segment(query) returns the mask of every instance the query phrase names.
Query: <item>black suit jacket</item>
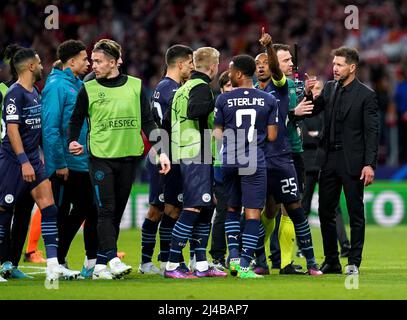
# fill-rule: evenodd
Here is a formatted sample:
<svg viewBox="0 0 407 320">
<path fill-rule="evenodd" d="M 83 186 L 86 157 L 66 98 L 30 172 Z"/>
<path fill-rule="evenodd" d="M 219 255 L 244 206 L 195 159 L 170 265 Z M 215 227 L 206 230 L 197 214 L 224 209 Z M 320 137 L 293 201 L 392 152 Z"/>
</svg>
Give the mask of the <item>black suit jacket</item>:
<svg viewBox="0 0 407 320">
<path fill-rule="evenodd" d="M 379 123 L 378 114 L 378 105 L 376 93 L 371 89 L 362 83 L 356 78 L 356 84 L 351 93 L 351 103 L 345 106 L 343 113 L 343 117 L 342 140 L 347 171 L 351 175 L 360 175 L 363 167 L 369 165 L 375 168 L 377 163 Z M 324 129 L 325 133 L 323 137 L 322 146 L 328 152 L 329 132 L 329 125 L 333 107 L 334 94 L 337 83 L 336 81 L 328 81 L 325 85 L 320 95 L 314 101 L 314 107 L 312 116 L 317 114 L 324 110 Z"/>
<path fill-rule="evenodd" d="M 321 146 L 321 142 L 323 135 L 323 130 L 324 116 L 323 112 L 311 118 L 305 118 L 300 124 L 303 140 L 303 148 L 304 150 L 303 155 L 305 171 L 307 172 L 314 171 L 319 171 L 322 163 L 325 159 L 325 152 Z M 318 135 L 314 137 L 309 136 L 309 131 L 318 131 Z"/>
</svg>

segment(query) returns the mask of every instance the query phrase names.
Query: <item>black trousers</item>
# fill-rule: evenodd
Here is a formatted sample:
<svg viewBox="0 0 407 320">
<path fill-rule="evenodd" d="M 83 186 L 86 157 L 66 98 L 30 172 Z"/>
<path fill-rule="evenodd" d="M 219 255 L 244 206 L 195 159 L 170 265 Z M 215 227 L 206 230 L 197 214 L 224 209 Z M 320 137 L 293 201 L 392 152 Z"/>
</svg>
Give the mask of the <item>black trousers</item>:
<svg viewBox="0 0 407 320">
<path fill-rule="evenodd" d="M 119 235 L 121 219 L 127 203 L 130 193 L 135 174 L 136 168 L 139 161 L 139 157 L 131 157 L 112 159 L 104 159 L 91 157 L 89 161 L 90 176 L 96 197 L 96 201 L 98 212 L 97 235 L 98 233 L 98 249 L 102 252 L 108 251 L 113 249 L 117 251 L 117 240 Z"/>
<path fill-rule="evenodd" d="M 302 200 L 302 206 L 304 209 L 306 215 L 308 216 L 311 210 L 311 205 L 312 199 L 319 176 L 319 171 L 307 171 L 306 174 L 305 185 L 305 189 Z M 340 205 L 338 205 L 335 210 L 336 222 L 336 228 L 338 240 L 341 248 L 345 246 L 349 246 L 349 239 L 348 239 Z"/>
<path fill-rule="evenodd" d="M 323 240 L 324 254 L 328 263 L 334 263 L 338 262 L 338 254 L 336 224 L 336 209 L 339 203 L 340 194 L 343 187 L 350 220 L 351 238 L 351 248 L 348 260 L 349 264 L 354 264 L 359 267 L 361 263 L 365 234 L 365 222 L 363 197 L 364 189 L 363 180 L 358 176 L 350 176 L 346 170 L 343 150 L 338 151 L 328 152 L 328 158 L 321 170 L 319 184 L 319 214 L 321 225 L 321 231 Z"/>
<path fill-rule="evenodd" d="M 95 259 L 97 254 L 97 210 L 93 195 L 93 189 L 90 180 L 89 172 L 81 172 L 69 170 L 68 180 L 65 181 L 54 174 L 51 178 L 53 193 L 55 202 L 58 208 L 58 233 L 59 238 L 58 249 L 58 259 L 61 264 L 65 263 L 65 259 L 73 239 L 84 221 L 85 221 L 84 230 L 84 241 L 87 259 Z"/>
<path fill-rule="evenodd" d="M 227 200 L 224 188 L 222 184 L 215 184 L 214 190 L 215 196 L 217 200 L 216 211 L 212 227 L 212 234 L 210 254 L 214 260 L 224 260 L 226 255 L 227 247 L 225 232 L 225 223 L 227 211 Z"/>
<path fill-rule="evenodd" d="M 8 261 L 12 262 L 13 266 L 18 266 L 21 256 L 26 238 L 31 217 L 32 210 L 34 205 L 34 201 L 29 191 L 27 191 L 18 201 L 14 209 L 13 220 L 12 225 L 7 227 L 6 230 L 4 241 L 0 246 L 0 259 L 1 263 Z M 11 228 L 11 235 L 10 232 L 10 226 Z"/>
</svg>

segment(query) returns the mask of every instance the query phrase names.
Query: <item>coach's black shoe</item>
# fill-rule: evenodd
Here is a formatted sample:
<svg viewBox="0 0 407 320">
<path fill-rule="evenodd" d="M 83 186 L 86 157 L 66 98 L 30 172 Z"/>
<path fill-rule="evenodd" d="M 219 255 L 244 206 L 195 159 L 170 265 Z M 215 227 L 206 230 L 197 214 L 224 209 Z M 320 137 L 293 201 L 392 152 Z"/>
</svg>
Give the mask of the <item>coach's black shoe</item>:
<svg viewBox="0 0 407 320">
<path fill-rule="evenodd" d="M 297 269 L 295 265 L 292 263 L 290 263 L 280 270 L 279 274 L 282 275 L 304 275 L 307 274 Z"/>
<path fill-rule="evenodd" d="M 340 263 L 339 262 L 332 264 L 330 264 L 325 261 L 324 261 L 321 266 L 320 269 L 324 274 L 342 274 L 342 267 Z"/>
</svg>

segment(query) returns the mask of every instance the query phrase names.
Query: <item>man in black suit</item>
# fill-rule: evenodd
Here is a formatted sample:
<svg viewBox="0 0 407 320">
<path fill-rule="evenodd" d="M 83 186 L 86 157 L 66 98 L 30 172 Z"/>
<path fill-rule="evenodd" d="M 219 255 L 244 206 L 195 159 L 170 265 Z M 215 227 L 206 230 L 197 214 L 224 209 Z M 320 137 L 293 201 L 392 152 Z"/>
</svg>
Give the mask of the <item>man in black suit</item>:
<svg viewBox="0 0 407 320">
<path fill-rule="evenodd" d="M 306 176 L 305 181 L 305 187 L 302 201 L 302 205 L 307 216 L 311 213 L 311 204 L 315 188 L 318 181 L 322 163 L 325 158 L 325 150 L 320 146 L 323 135 L 323 121 L 324 113 L 322 112 L 315 117 L 307 118 L 300 122 L 303 139 L 303 147 L 304 151 L 303 156 Z M 348 257 L 350 250 L 350 243 L 348 239 L 340 205 L 338 205 L 335 210 L 337 235 L 339 244 L 341 248 L 340 257 Z M 314 86 L 312 92 L 314 97 L 316 98 L 315 90 L 317 86 Z M 317 94 L 318 96 L 322 89 L 322 82 Z"/>
<path fill-rule="evenodd" d="M 335 212 L 343 186 L 350 220 L 351 236 L 351 248 L 345 273 L 349 275 L 359 273 L 365 234 L 365 223 L 363 198 L 364 188 L 373 182 L 378 150 L 378 106 L 375 92 L 359 81 L 355 76 L 359 61 L 359 54 L 355 49 L 344 47 L 333 50 L 333 67 L 334 81 L 328 81 L 319 96 L 314 100 L 310 91 L 314 82 L 307 80 L 306 93 L 307 100 L 313 100 L 313 106 L 304 106 L 294 111 L 296 116 L 313 116 L 324 110 L 324 128 L 323 147 L 326 152 L 320 175 L 319 196 L 319 212 L 325 259 L 321 267 L 323 273 L 343 273 L 338 256 Z"/>
</svg>

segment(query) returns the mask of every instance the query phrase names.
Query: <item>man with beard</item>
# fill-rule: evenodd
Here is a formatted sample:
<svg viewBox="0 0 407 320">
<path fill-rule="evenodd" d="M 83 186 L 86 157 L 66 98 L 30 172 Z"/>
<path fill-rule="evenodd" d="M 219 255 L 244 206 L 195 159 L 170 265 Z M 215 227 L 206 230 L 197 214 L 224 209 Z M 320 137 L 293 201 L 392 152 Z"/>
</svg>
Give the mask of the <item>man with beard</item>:
<svg viewBox="0 0 407 320">
<path fill-rule="evenodd" d="M 341 192 L 343 186 L 350 219 L 351 239 L 351 246 L 345 273 L 349 275 L 357 275 L 361 264 L 365 233 L 365 222 L 363 196 L 365 187 L 371 184 L 374 179 L 374 170 L 376 166 L 378 149 L 378 105 L 376 93 L 357 79 L 356 74 L 359 62 L 359 55 L 356 49 L 345 47 L 341 47 L 332 51 L 334 81 L 327 81 L 320 95 L 314 99 L 310 90 L 306 88 L 306 99 L 313 101 L 314 107 L 297 107 L 294 113 L 298 116 L 313 116 L 324 110 L 324 134 L 322 144 L 326 153 L 320 173 L 319 188 L 319 212 L 325 259 L 321 267 L 323 273 L 342 273 L 337 243 L 335 210 L 338 205 Z"/>
<path fill-rule="evenodd" d="M 58 237 L 57 220 L 58 210 L 54 203 L 50 181 L 46 177 L 44 166 L 40 158 L 39 147 L 41 135 L 41 98 L 33 84 L 42 78 L 42 67 L 40 58 L 33 49 L 20 49 L 12 59 L 18 76 L 17 82 L 10 87 L 4 99 L 4 106 L 3 120 L 6 125 L 6 132 L 0 151 L 0 175 L 2 179 L 0 186 L 0 242 L 4 241 L 4 232 L 12 217 L 15 204 L 28 189 L 42 213 L 42 227 L 47 257 L 46 281 L 52 282 L 58 279 L 61 274 L 61 270 L 57 260 Z"/>
</svg>

